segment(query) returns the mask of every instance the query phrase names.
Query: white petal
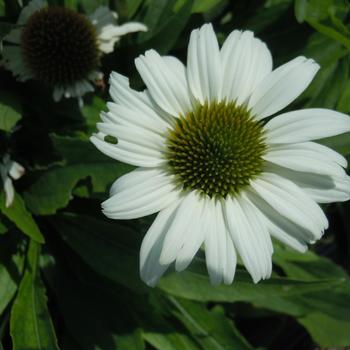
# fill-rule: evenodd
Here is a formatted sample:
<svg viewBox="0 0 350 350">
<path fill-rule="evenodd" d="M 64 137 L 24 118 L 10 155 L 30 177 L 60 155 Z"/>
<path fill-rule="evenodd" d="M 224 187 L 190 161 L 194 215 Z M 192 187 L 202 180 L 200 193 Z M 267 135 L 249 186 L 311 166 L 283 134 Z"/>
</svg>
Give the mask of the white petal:
<svg viewBox="0 0 350 350">
<path fill-rule="evenodd" d="M 151 125 L 155 128 L 159 128 L 160 132 L 166 130 L 170 125 L 162 115 L 156 112 L 149 97 L 143 92 L 139 92 L 134 90 L 130 88 L 129 83 L 129 79 L 113 71 L 110 78 L 110 93 L 113 99 L 117 104 L 121 105 L 138 114 L 142 120 L 146 123 L 148 127 Z"/>
<path fill-rule="evenodd" d="M 7 70 L 11 71 L 14 76 L 16 76 L 18 81 L 26 81 L 34 77 L 31 72 L 27 67 L 23 60 L 22 53 L 20 47 L 16 45 L 4 45 L 2 53 L 4 66 Z"/>
<path fill-rule="evenodd" d="M 218 243 L 214 224 L 210 226 L 211 230 L 207 234 L 205 241 L 205 247 L 206 261 L 207 269 L 209 274 L 210 280 L 213 285 L 217 285 L 221 283 L 222 279 L 222 272 L 220 269 L 219 260 L 218 247 Z"/>
<path fill-rule="evenodd" d="M 350 200 L 350 177 L 345 174 L 343 177 L 333 177 L 332 179 L 334 184 L 333 188 L 324 189 L 312 187 L 312 185 L 309 186 L 300 184 L 299 185 L 312 199 L 319 203 L 323 203 L 344 202 Z"/>
<path fill-rule="evenodd" d="M 93 13 L 89 15 L 89 17 L 92 23 L 95 27 L 98 34 L 99 34 L 104 26 L 111 24 L 116 24 L 117 22 L 118 16 L 116 12 L 112 11 L 106 6 L 99 6 Z"/>
<path fill-rule="evenodd" d="M 159 166 L 164 163 L 164 159 L 160 156 L 159 152 L 155 150 L 147 149 L 147 147 L 141 146 L 132 142 L 128 142 L 123 140 L 119 140 L 118 144 L 114 144 L 104 141 L 105 134 L 100 132 L 91 136 L 90 141 L 102 152 L 108 156 L 119 161 L 136 166 L 153 167 Z"/>
<path fill-rule="evenodd" d="M 270 120 L 265 126 L 267 142 L 270 143 L 290 143 L 301 142 L 333 136 L 350 131 L 350 118 L 348 115 L 331 110 L 325 109 L 318 109 L 307 109 L 289 112 L 277 116 Z"/>
<path fill-rule="evenodd" d="M 187 234 L 186 236 L 188 226 L 189 226 L 193 218 L 193 214 L 197 212 L 200 206 L 200 199 L 198 195 L 193 191 L 186 195 L 184 199 L 179 206 L 175 215 L 175 217 L 169 229 L 165 238 L 160 258 L 160 264 L 168 264 L 174 261 L 177 257 L 186 239 L 188 239 Z"/>
<path fill-rule="evenodd" d="M 41 0 L 31 0 L 21 11 L 21 12 L 17 21 L 18 28 L 13 29 L 11 32 L 4 37 L 4 40 L 12 43 L 19 44 L 23 26 L 27 21 L 32 14 L 38 10 L 48 5 L 45 2 Z"/>
<path fill-rule="evenodd" d="M 129 33 L 141 31 L 147 31 L 147 28 L 144 24 L 136 22 L 129 22 L 122 25 L 118 26 L 114 24 L 107 24 L 100 28 L 100 32 L 98 35 L 98 43 L 100 51 L 101 51 L 107 54 L 113 52 L 115 43 L 119 41 L 121 37 Z"/>
<path fill-rule="evenodd" d="M 15 194 L 13 183 L 10 177 L 8 177 L 4 180 L 4 184 L 3 184 L 6 197 L 6 201 L 5 204 L 6 208 L 10 207 L 12 205 L 14 198 L 14 192 Z"/>
<path fill-rule="evenodd" d="M 176 200 L 178 196 L 178 192 L 175 188 L 172 178 L 161 171 L 157 169 L 147 169 L 141 168 L 121 177 L 113 186 L 113 196 L 104 202 L 102 204 L 103 211 L 106 216 L 113 219 L 131 219 L 146 216 L 157 212 L 165 208 Z"/>
<path fill-rule="evenodd" d="M 134 128 L 135 127 L 147 130 L 157 134 L 163 134 L 168 127 L 167 123 L 159 118 L 156 119 L 152 117 L 150 117 L 143 113 L 140 113 L 123 105 L 114 103 L 109 101 L 106 106 L 110 109 L 108 113 L 102 113 L 101 118 L 103 120 L 102 115 L 107 115 L 110 122 L 120 125 L 126 126 L 130 128 Z"/>
<path fill-rule="evenodd" d="M 122 125 L 113 124 L 108 121 L 103 123 L 97 123 L 97 129 L 106 135 L 110 135 L 116 137 L 119 142 L 125 141 L 126 142 L 133 143 L 141 147 L 145 147 L 145 154 L 148 151 L 156 156 L 162 157 L 161 152 L 164 148 L 165 140 L 162 136 L 146 129 L 134 126 L 135 127 L 131 127 Z"/>
<path fill-rule="evenodd" d="M 23 166 L 18 163 L 14 161 L 11 161 L 9 165 L 9 169 L 8 172 L 11 177 L 15 180 L 16 180 L 23 176 L 25 172 L 25 170 Z"/>
<path fill-rule="evenodd" d="M 206 227 L 208 206 L 207 200 L 200 198 L 194 212 L 193 213 L 191 221 L 186 229 L 186 238 L 181 249 L 177 255 L 175 267 L 177 271 L 181 271 L 187 268 L 190 263 L 195 255 L 202 244 L 204 240 Z"/>
<path fill-rule="evenodd" d="M 226 231 L 226 260 L 224 268 L 223 276 L 224 284 L 230 285 L 233 282 L 236 269 L 237 259 L 236 251 L 231 237 L 228 231 Z"/>
<path fill-rule="evenodd" d="M 187 65 L 187 77 L 192 93 L 202 104 L 207 101 L 221 100 L 222 76 L 222 67 L 219 48 L 215 33 L 211 24 L 205 24 L 199 29 L 192 31 L 188 48 Z"/>
<path fill-rule="evenodd" d="M 175 213 L 179 203 L 177 200 L 175 203 L 164 209 L 159 213 L 143 239 L 140 251 L 140 274 L 143 281 L 150 286 L 154 287 L 169 265 L 160 265 L 159 260 L 165 236 L 174 218 Z"/>
<path fill-rule="evenodd" d="M 268 74 L 272 71 L 272 56 L 266 45 L 260 40 L 254 37 L 253 32 L 247 31 L 242 32 L 235 29 L 228 37 L 225 41 L 221 50 L 221 54 L 223 69 L 223 82 L 222 97 L 228 100 L 235 100 L 239 105 L 245 102 L 260 81 Z"/>
<path fill-rule="evenodd" d="M 252 112 L 256 117 L 259 120 L 274 114 L 288 105 L 302 93 L 308 86 L 319 69 L 319 65 L 311 59 L 307 59 L 304 57 L 298 57 L 293 60 L 281 66 L 266 76 L 258 85 L 250 97 L 248 105 L 252 110 Z"/>
<path fill-rule="evenodd" d="M 245 195 L 238 198 L 227 198 L 225 202 L 225 215 L 228 228 L 235 246 L 245 266 L 256 284 L 261 279 L 265 279 L 270 277 L 272 270 L 272 255 L 273 249 L 270 237 L 268 233 L 267 228 L 261 214 L 249 200 Z"/>
<path fill-rule="evenodd" d="M 265 221 L 265 224 L 270 234 L 277 239 L 289 246 L 301 252 L 305 252 L 307 248 L 305 241 L 310 242 L 316 240 L 312 233 L 304 228 L 297 225 L 281 215 L 276 211 L 260 197 L 254 193 L 248 191 L 247 195 L 255 206 L 261 213 Z"/>
<path fill-rule="evenodd" d="M 169 65 L 169 60 L 164 60 L 155 50 L 148 50 L 145 54 L 138 57 L 135 61 L 136 66 L 138 71 L 146 85 L 152 97 L 157 104 L 161 108 L 166 112 L 174 116 L 178 116 L 180 114 L 185 115 L 188 111 L 192 110 L 192 106 L 189 88 L 182 77 L 177 76 L 177 70 L 172 69 L 172 64 Z"/>
<path fill-rule="evenodd" d="M 281 215 L 302 227 L 312 232 L 316 238 L 320 238 L 325 230 L 328 226 L 328 222 L 321 208 L 296 185 L 292 182 L 275 174 L 269 173 L 264 173 L 261 177 L 250 182 L 252 187 L 271 207 L 272 207 Z"/>
<path fill-rule="evenodd" d="M 350 199 L 350 178 L 345 174 L 342 176 L 330 176 L 294 171 L 290 169 L 272 165 L 268 165 L 268 171 L 273 172 L 292 181 L 300 187 L 314 200 L 319 203 L 343 202 Z"/>
<path fill-rule="evenodd" d="M 305 172 L 314 173 L 322 175 L 337 176 L 342 176 L 345 174 L 344 169 L 332 159 L 335 159 L 343 163 L 347 161 L 339 155 L 326 147 L 309 142 L 310 143 L 288 144 L 276 145 L 269 148 L 268 152 L 263 157 L 263 159 L 278 165 L 298 171 Z"/>
</svg>

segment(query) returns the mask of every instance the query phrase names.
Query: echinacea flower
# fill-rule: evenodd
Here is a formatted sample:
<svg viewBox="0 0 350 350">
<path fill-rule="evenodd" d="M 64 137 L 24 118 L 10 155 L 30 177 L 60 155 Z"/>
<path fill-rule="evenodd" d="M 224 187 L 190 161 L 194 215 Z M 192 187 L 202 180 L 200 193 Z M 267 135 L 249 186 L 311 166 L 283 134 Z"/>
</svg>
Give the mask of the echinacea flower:
<svg viewBox="0 0 350 350">
<path fill-rule="evenodd" d="M 4 66 L 14 74 L 20 82 L 30 79 L 35 79 L 52 88 L 54 101 L 58 101 L 63 97 L 75 97 L 80 98 L 86 93 L 94 90 L 93 83 L 102 78 L 102 74 L 98 69 L 100 57 L 103 53 L 109 53 L 113 51 L 114 45 L 122 36 L 128 33 L 148 30 L 144 24 L 132 22 L 117 26 L 117 13 L 111 11 L 106 7 L 100 7 L 90 16 L 85 16 L 67 8 L 55 6 L 49 6 L 42 0 L 32 0 L 21 12 L 17 23 L 18 27 L 11 31 L 4 39 L 3 55 Z"/>
<path fill-rule="evenodd" d="M 350 117 L 341 113 L 326 109 L 304 109 L 280 114 L 267 121 L 267 118 L 282 110 L 303 92 L 311 82 L 320 66 L 311 59 L 298 57 L 273 70 L 271 54 L 266 45 L 249 31 L 232 31 L 220 49 L 212 25 L 206 24 L 192 32 L 188 48 L 187 67 L 174 57 L 161 56 L 152 49 L 136 59 L 136 67 L 147 88 L 143 93 L 130 89 L 128 79 L 112 72 L 110 92 L 114 102 L 108 104 L 109 112 L 101 114 L 102 122 L 97 124 L 98 132 L 90 138 L 97 148 L 109 156 L 139 168 L 116 180 L 110 191 L 110 198 L 102 204 L 104 214 L 111 219 L 132 219 L 159 212 L 143 240 L 140 255 L 141 278 L 152 287 L 173 262 L 177 271 L 185 270 L 201 246 L 205 249 L 207 269 L 212 283 L 233 283 L 238 254 L 255 282 L 271 276 L 273 247 L 271 236 L 301 252 L 307 250 L 307 244 L 319 239 L 328 225 L 327 219 L 318 203 L 349 200 L 350 196 L 350 179 L 343 169 L 348 165 L 344 157 L 327 147 L 310 141 L 350 131 Z"/>
<path fill-rule="evenodd" d="M 6 200 L 5 205 L 6 207 L 10 207 L 12 205 L 14 198 L 14 190 L 13 181 L 18 179 L 24 175 L 25 171 L 24 167 L 18 163 L 10 159 L 10 157 L 7 153 L 3 158 L 2 163 L 0 163 L 0 175 L 2 179 Z"/>
</svg>

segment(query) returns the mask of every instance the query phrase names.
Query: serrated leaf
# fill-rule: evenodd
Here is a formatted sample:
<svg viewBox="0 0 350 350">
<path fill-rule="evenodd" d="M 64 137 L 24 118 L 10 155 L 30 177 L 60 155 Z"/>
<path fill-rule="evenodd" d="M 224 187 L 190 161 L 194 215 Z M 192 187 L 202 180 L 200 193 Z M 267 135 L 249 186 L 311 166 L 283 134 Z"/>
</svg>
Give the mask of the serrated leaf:
<svg viewBox="0 0 350 350">
<path fill-rule="evenodd" d="M 40 230 L 32 216 L 28 211 L 22 198 L 19 194 L 15 193 L 14 201 L 11 206 L 7 208 L 5 205 L 6 199 L 5 193 L 1 191 L 0 196 L 0 211 L 18 227 L 21 231 L 23 233 L 39 243 L 44 243 L 45 240 Z"/>
<path fill-rule="evenodd" d="M 205 350 L 224 350 L 228 349 L 247 350 L 253 350 L 252 346 L 247 342 L 234 326 L 232 322 L 225 317 L 224 313 L 219 310 L 208 311 L 205 306 L 201 304 L 170 297 L 169 299 L 175 308 L 174 314 L 177 318 L 189 331 L 201 346 Z"/>
<path fill-rule="evenodd" d="M 59 216 L 52 220 L 54 226 L 68 245 L 93 269 L 100 274 L 114 281 L 138 292 L 144 291 L 146 287 L 139 278 L 138 263 L 138 252 L 136 246 L 139 246 L 141 236 L 125 225 L 117 221 L 110 223 L 84 216 L 69 214 Z"/>
<path fill-rule="evenodd" d="M 39 261 L 40 246 L 35 242 L 31 240 L 27 255 L 27 260 L 28 266 L 20 285 L 18 294 L 11 311 L 10 326 L 10 332 L 14 350 L 26 350 L 30 349 L 43 350 L 59 350 L 54 329 L 47 306 L 47 298 L 45 292 L 45 288 L 40 277 L 38 259 Z"/>
<path fill-rule="evenodd" d="M 109 158 L 104 155 L 99 151 L 95 147 L 90 141 L 71 137 L 52 136 L 55 146 L 63 156 L 66 164 L 62 166 L 57 166 L 43 173 L 38 179 L 24 194 L 25 201 L 32 212 L 38 215 L 47 215 L 54 214 L 57 210 L 66 206 L 72 198 L 72 191 L 79 181 L 87 178 L 91 179 L 92 191 L 95 193 L 105 192 L 107 187 L 120 176 L 130 171 L 133 167 Z"/>
<path fill-rule="evenodd" d="M 0 130 L 9 131 L 11 130 L 22 117 L 21 112 L 22 114 L 20 102 L 16 96 L 6 91 L 0 89 Z"/>
</svg>

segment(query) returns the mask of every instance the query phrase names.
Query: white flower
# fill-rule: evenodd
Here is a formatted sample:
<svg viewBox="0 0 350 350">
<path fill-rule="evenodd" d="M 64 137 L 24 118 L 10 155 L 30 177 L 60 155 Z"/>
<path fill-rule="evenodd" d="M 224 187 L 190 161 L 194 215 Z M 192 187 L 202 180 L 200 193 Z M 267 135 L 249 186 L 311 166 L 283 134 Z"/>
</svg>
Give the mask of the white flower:
<svg viewBox="0 0 350 350">
<path fill-rule="evenodd" d="M 9 155 L 6 154 L 3 158 L 3 162 L 0 165 L 0 174 L 3 182 L 3 186 L 5 193 L 6 197 L 6 201 L 5 206 L 9 208 L 12 204 L 14 199 L 14 188 L 12 180 L 16 180 L 23 176 L 25 172 L 25 170 L 22 165 L 10 159 Z"/>
<path fill-rule="evenodd" d="M 66 8 L 54 6 L 49 8 L 44 0 L 32 0 L 21 12 L 17 22 L 18 27 L 13 30 L 4 38 L 3 57 L 3 65 L 14 74 L 20 82 L 30 79 L 36 79 L 53 88 L 53 99 L 58 102 L 62 97 L 75 97 L 80 98 L 86 93 L 94 90 L 94 83 L 103 77 L 102 73 L 98 71 L 99 59 L 102 54 L 112 52 L 115 44 L 122 36 L 128 33 L 148 30 L 142 23 L 132 22 L 117 26 L 117 13 L 111 11 L 106 7 L 99 7 L 89 18 Z"/>
<path fill-rule="evenodd" d="M 232 284 L 238 254 L 255 282 L 271 276 L 273 247 L 271 236 L 304 253 L 308 244 L 319 239 L 329 224 L 318 203 L 349 200 L 350 196 L 350 179 L 343 170 L 347 165 L 345 158 L 327 147 L 310 141 L 350 131 L 350 117 L 328 109 L 306 109 L 279 114 L 267 122 L 266 118 L 283 109 L 302 93 L 312 80 L 320 66 L 312 60 L 300 56 L 272 71 L 272 56 L 267 47 L 249 31 L 232 31 L 220 49 L 211 25 L 207 24 L 192 32 L 188 48 L 187 67 L 174 57 L 162 57 L 152 50 L 136 59 L 136 66 L 147 88 L 144 92 L 136 92 L 129 87 L 128 79 L 112 72 L 110 92 L 114 102 L 108 104 L 109 112 L 101 114 L 102 122 L 97 125 L 98 131 L 90 140 L 103 152 L 113 158 L 140 167 L 118 179 L 112 186 L 109 199 L 102 204 L 105 215 L 114 219 L 132 219 L 159 212 L 143 241 L 140 254 L 140 266 L 141 278 L 152 287 L 173 261 L 177 271 L 185 270 L 201 246 L 205 249 L 207 267 L 212 284 Z M 117 138 L 118 142 L 108 142 L 107 135 Z"/>
</svg>

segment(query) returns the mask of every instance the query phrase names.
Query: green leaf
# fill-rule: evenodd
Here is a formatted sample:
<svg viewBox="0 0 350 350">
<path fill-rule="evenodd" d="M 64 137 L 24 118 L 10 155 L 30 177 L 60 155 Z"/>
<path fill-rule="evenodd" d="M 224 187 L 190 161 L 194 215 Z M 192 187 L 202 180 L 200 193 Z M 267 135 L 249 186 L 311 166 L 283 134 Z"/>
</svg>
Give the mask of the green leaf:
<svg viewBox="0 0 350 350">
<path fill-rule="evenodd" d="M 174 314 L 178 319 L 189 331 L 193 337 L 194 337 L 204 350 L 223 350 L 228 349 L 247 350 L 254 349 L 250 345 L 240 334 L 231 321 L 227 319 L 221 309 L 218 309 L 210 311 L 203 305 L 184 300 L 181 300 L 171 297 L 169 299 L 176 309 Z"/>
<path fill-rule="evenodd" d="M 96 125 L 100 120 L 100 114 L 101 112 L 106 110 L 106 102 L 98 96 L 94 95 L 91 100 L 83 104 L 85 105 L 81 108 L 81 111 L 86 120 L 86 123 L 89 129 L 89 134 L 95 131 L 96 129 Z"/>
<path fill-rule="evenodd" d="M 141 235 L 140 235 L 119 221 L 109 223 L 101 220 L 97 220 L 89 217 L 70 214 L 67 214 L 58 216 L 52 220 L 53 225 L 60 234 L 66 243 L 95 271 L 111 280 L 137 292 L 145 291 L 146 288 L 139 278 L 138 263 L 138 248 L 140 244 Z"/>
<path fill-rule="evenodd" d="M 203 13 L 208 12 L 214 8 L 221 5 L 227 1 L 225 0 L 195 0 L 193 5 L 192 12 L 193 13 Z"/>
<path fill-rule="evenodd" d="M 120 176 L 134 168 L 109 158 L 104 155 L 89 141 L 71 137 L 52 136 L 54 144 L 65 160 L 65 165 L 61 166 L 57 166 L 43 173 L 38 179 L 24 194 L 25 201 L 29 208 L 34 214 L 41 215 L 47 215 L 54 214 L 57 210 L 66 206 L 72 198 L 72 191 L 79 181 L 87 178 L 91 179 L 91 189 L 93 193 L 104 193 L 107 187 Z"/>
<path fill-rule="evenodd" d="M 5 11 L 6 7 L 5 9 L 5 4 L 4 0 L 0 0 L 0 17 L 5 16 Z M 0 39 L 1 41 L 1 37 Z"/>
<path fill-rule="evenodd" d="M 152 0 L 145 18 L 145 23 L 149 29 L 148 31 L 139 35 L 139 42 L 142 42 L 144 49 L 151 47 L 162 54 L 166 53 L 173 47 L 189 19 L 192 11 L 193 0 L 187 0 L 180 6 L 174 8 L 174 1 L 166 1 Z"/>
<path fill-rule="evenodd" d="M 129 349 L 138 350 L 144 350 L 145 348 L 144 340 L 143 340 L 141 331 L 139 330 L 135 330 L 134 332 L 129 334 L 123 335 L 118 335 L 117 338 L 117 346 L 118 350 L 131 350 Z"/>
<path fill-rule="evenodd" d="M 350 49 L 350 37 L 344 35 L 337 30 L 329 26 L 316 22 L 317 21 L 308 20 L 308 23 L 313 27 L 320 33 L 321 33 L 338 42 L 345 46 L 349 51 Z"/>
<path fill-rule="evenodd" d="M 19 277 L 22 273 L 24 265 L 24 259 L 23 255 L 19 252 L 18 245 L 14 238 L 17 238 L 13 231 L 12 234 L 6 236 L 0 237 L 0 305 L 0 316 L 2 314 L 14 296 L 16 292 L 19 280 Z"/>
<path fill-rule="evenodd" d="M 24 202 L 22 198 L 19 194 L 15 193 L 14 201 L 11 206 L 7 208 L 5 205 L 6 197 L 4 192 L 0 192 L 0 211 L 9 219 L 26 235 L 33 239 L 39 243 L 44 243 L 45 241 L 43 236 L 39 228 L 31 215 L 27 210 Z"/>
<path fill-rule="evenodd" d="M 192 339 L 188 336 L 184 334 L 174 332 L 172 333 L 163 333 L 147 332 L 143 332 L 143 338 L 157 350 L 198 350 L 200 349 Z"/>
<path fill-rule="evenodd" d="M 318 142 L 329 147 L 347 157 L 350 155 L 350 133 L 343 133 L 345 134 L 338 135 L 334 137 L 331 137 L 320 140 Z"/>
<path fill-rule="evenodd" d="M 331 348 L 338 347 L 345 347 L 350 346 L 350 322 L 341 319 L 329 317 L 329 316 L 319 312 L 313 312 L 315 313 L 310 313 L 302 317 L 298 318 L 298 322 L 304 326 L 308 331 L 311 335 L 315 342 L 319 344 L 323 347 Z"/>
<path fill-rule="evenodd" d="M 41 280 L 40 276 L 38 263 L 40 251 L 40 246 L 35 242 L 31 240 L 27 255 L 27 263 L 28 265 L 20 285 L 18 294 L 16 298 L 15 302 L 11 311 L 10 326 L 10 333 L 12 338 L 14 350 L 26 350 L 30 349 L 47 350 L 59 350 L 54 329 L 47 306 L 47 298 L 45 294 L 45 288 Z"/>
<path fill-rule="evenodd" d="M 198 301 L 210 301 L 229 302 L 242 301 L 251 302 L 262 305 L 273 304 L 268 300 L 303 294 L 308 292 L 331 289 L 333 285 L 338 285 L 344 283 L 344 278 L 337 278 L 325 280 L 306 281 L 290 279 L 281 277 L 274 277 L 255 285 L 246 271 L 237 270 L 234 283 L 231 285 L 212 286 L 209 282 L 208 278 L 204 272 L 202 273 L 190 271 L 185 271 L 181 273 L 171 273 L 161 279 L 158 286 L 163 291 L 171 295 L 187 299 Z"/>
<path fill-rule="evenodd" d="M 9 93 L 8 91 L 0 90 L 0 130 L 9 131 L 11 130 L 22 117 L 22 112 L 20 102 L 16 96 L 16 95 Z"/>
</svg>

